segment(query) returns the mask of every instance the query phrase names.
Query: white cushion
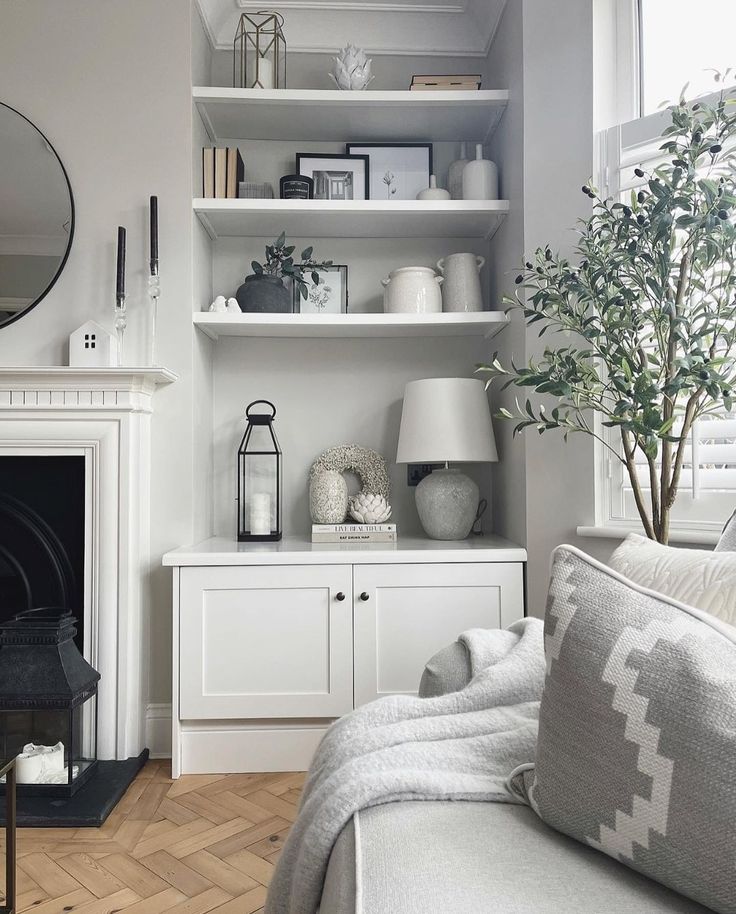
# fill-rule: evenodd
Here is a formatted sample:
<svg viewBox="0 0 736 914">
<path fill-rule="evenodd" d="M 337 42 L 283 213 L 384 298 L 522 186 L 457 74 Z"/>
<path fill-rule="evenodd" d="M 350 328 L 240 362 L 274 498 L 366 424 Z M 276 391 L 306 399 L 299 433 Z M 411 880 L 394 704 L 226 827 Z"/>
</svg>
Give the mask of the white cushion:
<svg viewBox="0 0 736 914">
<path fill-rule="evenodd" d="M 732 625 L 736 625 L 736 552 L 711 552 L 703 550 L 678 548 L 662 545 L 643 536 L 631 533 L 612 555 L 609 565 L 616 571 L 635 583 L 700 609 Z"/>
</svg>

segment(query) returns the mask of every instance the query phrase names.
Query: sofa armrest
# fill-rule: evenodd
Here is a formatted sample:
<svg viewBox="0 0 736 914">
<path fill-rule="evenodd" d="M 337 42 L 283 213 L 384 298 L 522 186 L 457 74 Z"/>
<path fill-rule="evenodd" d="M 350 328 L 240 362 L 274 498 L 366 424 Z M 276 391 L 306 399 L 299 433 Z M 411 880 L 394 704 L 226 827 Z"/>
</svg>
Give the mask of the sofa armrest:
<svg viewBox="0 0 736 914">
<path fill-rule="evenodd" d="M 430 659 L 425 668 L 421 678 L 419 689 L 419 697 L 424 698 L 434 697 L 458 691 L 464 688 L 472 679 L 470 656 L 464 644 L 460 642 L 454 642 L 441 650 Z"/>
</svg>

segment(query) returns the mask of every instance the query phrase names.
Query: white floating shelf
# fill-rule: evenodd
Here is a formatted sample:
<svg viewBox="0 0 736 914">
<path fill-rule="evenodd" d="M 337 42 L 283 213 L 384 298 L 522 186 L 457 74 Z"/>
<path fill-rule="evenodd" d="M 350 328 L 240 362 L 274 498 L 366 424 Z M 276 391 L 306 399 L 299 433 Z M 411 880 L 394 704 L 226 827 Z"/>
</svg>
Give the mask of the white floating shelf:
<svg viewBox="0 0 736 914">
<path fill-rule="evenodd" d="M 341 315 L 283 314 L 237 314 L 201 312 L 193 314 L 193 323 L 215 341 L 224 336 L 234 336 L 260 338 L 296 338 L 321 339 L 344 338 L 407 338 L 456 336 L 471 336 L 489 339 L 499 333 L 509 320 L 503 312 L 451 313 L 416 315 L 372 313 L 357 313 Z"/>
<path fill-rule="evenodd" d="M 510 209 L 508 201 L 347 201 L 303 200 L 201 199 L 193 200 L 193 208 L 211 238 L 244 236 L 257 237 L 276 237 L 285 228 L 291 237 L 398 237 L 476 237 L 491 239 Z"/>
<path fill-rule="evenodd" d="M 508 102 L 508 90 L 452 91 L 412 91 L 267 90 L 193 87 L 193 97 L 211 139 L 216 143 L 223 139 L 255 139 L 353 142 L 461 141 L 486 142 L 498 123 Z"/>
</svg>

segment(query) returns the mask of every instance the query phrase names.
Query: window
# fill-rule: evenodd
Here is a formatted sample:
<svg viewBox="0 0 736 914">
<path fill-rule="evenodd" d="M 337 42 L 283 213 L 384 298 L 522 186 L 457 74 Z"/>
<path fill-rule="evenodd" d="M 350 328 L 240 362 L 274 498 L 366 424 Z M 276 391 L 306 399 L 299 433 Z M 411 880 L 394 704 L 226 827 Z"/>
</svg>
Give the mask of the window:
<svg viewBox="0 0 736 914">
<path fill-rule="evenodd" d="M 677 99 L 683 87 L 688 84 L 687 97 L 695 97 L 713 90 L 713 69 L 723 72 L 736 65 L 736 48 L 733 41 L 736 31 L 736 1 L 727 0 L 638 0 L 638 19 L 641 90 L 640 96 L 641 114 L 645 116 L 657 111 L 663 103 Z"/>
<path fill-rule="evenodd" d="M 660 134 L 670 122 L 668 112 L 659 110 L 663 101 L 676 98 L 688 82 L 688 98 L 714 91 L 713 69 L 722 71 L 736 64 L 733 36 L 736 32 L 736 0 L 658 0 L 632 0 L 632 10 L 638 18 L 638 28 L 622 29 L 619 21 L 617 42 L 629 41 L 629 55 L 619 53 L 620 65 L 627 71 L 620 74 L 619 87 L 631 79 L 631 43 L 638 43 L 641 111 L 646 115 L 603 131 L 598 138 L 597 184 L 604 196 L 627 198 L 642 182 L 633 172 L 638 165 L 650 171 L 662 158 Z M 673 538 L 685 539 L 687 534 L 700 534 L 705 541 L 719 530 L 736 505 L 736 415 L 725 414 L 701 420 L 691 435 L 671 524 Z M 605 527 L 639 527 L 639 519 L 626 469 L 602 447 L 598 448 L 597 525 Z M 604 433 L 609 443 L 617 449 L 621 446 L 615 433 Z M 648 483 L 642 464 L 642 483 Z"/>
</svg>

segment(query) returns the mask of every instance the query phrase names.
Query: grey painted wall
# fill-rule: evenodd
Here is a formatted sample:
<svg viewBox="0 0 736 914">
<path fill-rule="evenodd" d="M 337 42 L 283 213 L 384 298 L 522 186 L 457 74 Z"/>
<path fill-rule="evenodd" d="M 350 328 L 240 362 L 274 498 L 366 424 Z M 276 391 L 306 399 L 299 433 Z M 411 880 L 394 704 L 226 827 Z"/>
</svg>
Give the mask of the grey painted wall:
<svg viewBox="0 0 736 914">
<path fill-rule="evenodd" d="M 191 141 L 192 109 L 190 79 L 192 41 L 189 0 L 127 0 L 120 2 L 85 0 L 3 2 L 0 8 L 0 83 L 3 99 L 28 116 L 47 135 L 67 169 L 77 206 L 75 239 L 64 272 L 47 298 L 21 320 L 0 330 L 0 365 L 66 365 L 68 334 L 90 317 L 111 328 L 113 315 L 115 238 L 117 224 L 128 226 L 128 281 L 130 324 L 126 336 L 127 364 L 142 361 L 146 286 L 148 196 L 159 195 L 162 298 L 159 313 L 159 360 L 179 375 L 179 381 L 156 394 L 153 439 L 151 562 L 149 580 L 144 582 L 149 628 L 142 649 L 150 671 L 149 698 L 164 701 L 170 694 L 170 572 L 159 567 L 162 553 L 196 537 L 192 469 L 195 456 L 193 414 L 197 403 L 193 379 L 194 358 L 191 319 L 192 283 Z M 203 70 L 209 71 L 208 54 Z"/>
</svg>

